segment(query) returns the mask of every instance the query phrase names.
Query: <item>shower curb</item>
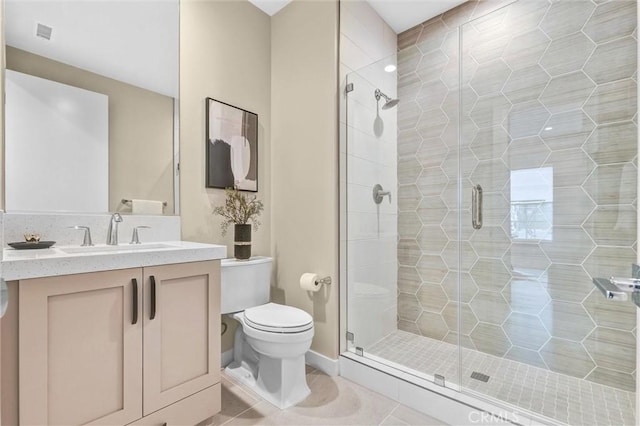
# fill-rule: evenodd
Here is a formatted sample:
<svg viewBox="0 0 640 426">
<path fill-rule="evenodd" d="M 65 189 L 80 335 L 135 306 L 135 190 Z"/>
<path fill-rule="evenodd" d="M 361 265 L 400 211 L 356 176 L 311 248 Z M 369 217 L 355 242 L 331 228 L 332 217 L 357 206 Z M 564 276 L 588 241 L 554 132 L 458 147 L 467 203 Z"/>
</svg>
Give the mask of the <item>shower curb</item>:
<svg viewBox="0 0 640 426">
<path fill-rule="evenodd" d="M 392 368 L 375 361 L 346 352 L 340 355 L 340 375 L 347 379 L 407 406 L 451 425 L 509 425 L 513 424 L 525 426 L 564 425 L 549 418 L 543 418 L 532 413 L 522 411 L 512 406 L 501 407 L 468 394 L 459 392 L 453 389 L 438 386 L 430 382 Z"/>
</svg>

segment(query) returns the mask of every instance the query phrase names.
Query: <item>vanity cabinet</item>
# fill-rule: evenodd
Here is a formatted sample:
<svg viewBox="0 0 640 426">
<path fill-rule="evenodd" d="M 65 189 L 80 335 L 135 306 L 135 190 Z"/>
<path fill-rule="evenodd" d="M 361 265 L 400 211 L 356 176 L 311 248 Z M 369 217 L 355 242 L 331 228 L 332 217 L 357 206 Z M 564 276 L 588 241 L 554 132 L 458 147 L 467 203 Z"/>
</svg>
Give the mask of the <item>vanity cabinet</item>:
<svg viewBox="0 0 640 426">
<path fill-rule="evenodd" d="M 19 283 L 19 421 L 25 425 L 74 425 L 92 422 L 112 425 L 129 423 L 142 416 L 142 358 L 143 336 L 141 312 L 141 300 L 143 275 L 141 268 L 24 280 Z M 137 309 L 139 318 L 135 321 L 132 315 Z"/>
<path fill-rule="evenodd" d="M 219 261 L 206 264 L 196 263 L 157 266 L 144 269 L 145 277 L 145 294 L 144 303 L 144 336 L 143 340 L 144 390 L 143 408 L 145 416 L 172 403 L 195 393 L 220 381 L 220 286 L 218 281 L 220 276 Z"/>
<path fill-rule="evenodd" d="M 11 407 L 18 410 L 12 416 L 22 425 L 62 424 L 66 425 L 89 424 L 115 425 L 138 424 L 195 424 L 220 411 L 220 327 L 220 262 L 215 260 L 13 281 L 10 291 L 17 294 L 17 307 L 3 323 L 3 393 L 8 383 L 19 395 L 16 407 L 2 405 L 3 423 L 12 418 Z M 5 338 L 18 344 L 18 353 L 5 359 Z M 5 376 L 4 371 L 10 369 L 13 359 L 19 374 Z"/>
</svg>

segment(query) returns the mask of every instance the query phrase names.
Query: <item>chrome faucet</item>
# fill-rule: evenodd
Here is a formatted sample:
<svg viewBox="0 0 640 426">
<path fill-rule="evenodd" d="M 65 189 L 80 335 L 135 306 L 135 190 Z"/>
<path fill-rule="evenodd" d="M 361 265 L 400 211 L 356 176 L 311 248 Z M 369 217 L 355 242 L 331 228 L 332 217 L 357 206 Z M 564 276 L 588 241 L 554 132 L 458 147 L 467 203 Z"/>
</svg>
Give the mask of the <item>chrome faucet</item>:
<svg viewBox="0 0 640 426">
<path fill-rule="evenodd" d="M 84 231 L 84 235 L 83 242 L 80 246 L 93 246 L 91 235 L 90 228 L 86 226 L 71 226 L 70 229 L 82 230 Z"/>
<path fill-rule="evenodd" d="M 111 218 L 109 227 L 108 232 L 106 244 L 109 245 L 118 245 L 118 223 L 124 221 L 119 213 L 114 213 Z"/>
<path fill-rule="evenodd" d="M 151 227 L 147 226 L 135 226 L 133 230 L 131 242 L 128 244 L 141 244 L 140 240 L 139 239 L 139 235 L 138 230 L 141 229 L 148 229 Z"/>
</svg>

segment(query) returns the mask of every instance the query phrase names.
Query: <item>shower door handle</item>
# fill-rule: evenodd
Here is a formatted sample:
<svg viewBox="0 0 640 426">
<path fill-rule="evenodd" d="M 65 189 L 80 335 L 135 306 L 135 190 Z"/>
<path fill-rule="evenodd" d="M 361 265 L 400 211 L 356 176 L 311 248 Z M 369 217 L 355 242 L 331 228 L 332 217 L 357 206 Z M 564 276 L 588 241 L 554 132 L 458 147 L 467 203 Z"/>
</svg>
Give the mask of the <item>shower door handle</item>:
<svg viewBox="0 0 640 426">
<path fill-rule="evenodd" d="M 479 184 L 472 187 L 472 225 L 474 229 L 481 229 L 483 225 L 483 215 L 482 211 L 483 207 L 483 192 L 482 188 Z"/>
</svg>

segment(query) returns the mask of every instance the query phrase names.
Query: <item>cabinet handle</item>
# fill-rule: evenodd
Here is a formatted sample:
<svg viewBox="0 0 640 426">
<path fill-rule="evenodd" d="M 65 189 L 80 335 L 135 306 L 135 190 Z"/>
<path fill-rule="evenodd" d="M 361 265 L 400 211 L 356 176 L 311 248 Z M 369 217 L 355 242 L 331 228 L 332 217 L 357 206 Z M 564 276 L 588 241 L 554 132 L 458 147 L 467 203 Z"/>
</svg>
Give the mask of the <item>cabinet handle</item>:
<svg viewBox="0 0 640 426">
<path fill-rule="evenodd" d="M 152 276 L 150 276 L 151 290 L 150 300 L 151 304 L 150 313 L 150 320 L 154 319 L 156 315 L 156 285 L 155 278 L 152 274 Z"/>
<path fill-rule="evenodd" d="M 138 320 L 138 286 L 137 279 L 133 277 L 132 282 L 132 292 L 133 290 L 132 297 L 133 310 L 132 315 L 132 325 L 136 324 Z"/>
</svg>

